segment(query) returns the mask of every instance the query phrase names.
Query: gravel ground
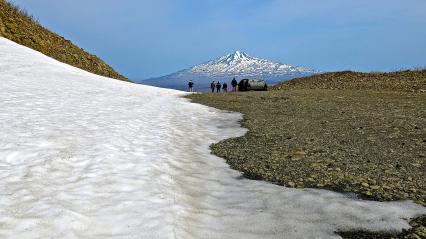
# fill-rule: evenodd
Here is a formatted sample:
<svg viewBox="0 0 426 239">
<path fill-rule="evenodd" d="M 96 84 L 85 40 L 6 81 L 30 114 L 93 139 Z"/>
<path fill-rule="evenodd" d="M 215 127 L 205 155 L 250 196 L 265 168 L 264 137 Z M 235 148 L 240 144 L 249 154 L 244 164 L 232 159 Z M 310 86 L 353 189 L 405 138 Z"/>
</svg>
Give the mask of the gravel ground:
<svg viewBox="0 0 426 239">
<path fill-rule="evenodd" d="M 225 110 L 241 112 L 244 116 L 242 125 L 250 130 L 245 136 L 222 141 L 211 146 L 213 153 L 226 159 L 232 168 L 241 171 L 249 178 L 269 181 L 281 185 L 300 188 L 323 188 L 341 192 L 356 193 L 362 198 L 381 201 L 398 200 L 412 200 L 426 207 L 426 93 L 381 92 L 350 90 L 302 89 L 300 90 L 283 90 L 264 92 L 252 92 L 232 94 L 194 94 L 189 96 L 193 101 Z M 426 230 L 424 217 L 412 221 L 414 229 L 399 235 L 374 234 L 358 232 L 341 233 L 344 238 L 426 238 Z"/>
<path fill-rule="evenodd" d="M 274 90 L 297 89 L 317 89 L 362 90 L 388 91 L 409 92 L 426 92 L 426 69 L 422 70 L 408 70 L 393 72 L 384 72 L 368 73 L 347 71 L 339 72 L 329 72 L 295 79 L 288 81 L 284 81 L 269 88 Z"/>
</svg>

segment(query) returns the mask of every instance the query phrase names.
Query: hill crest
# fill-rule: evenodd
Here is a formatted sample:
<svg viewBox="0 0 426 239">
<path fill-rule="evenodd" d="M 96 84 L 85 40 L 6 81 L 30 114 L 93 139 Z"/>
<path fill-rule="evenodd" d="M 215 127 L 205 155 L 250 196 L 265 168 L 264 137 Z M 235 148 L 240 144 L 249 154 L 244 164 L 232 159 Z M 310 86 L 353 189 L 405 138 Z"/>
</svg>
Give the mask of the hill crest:
<svg viewBox="0 0 426 239">
<path fill-rule="evenodd" d="M 362 90 L 385 91 L 417 92 L 426 92 L 426 70 L 403 70 L 405 71 L 389 72 L 380 72 L 368 73 L 348 71 L 338 72 L 330 72 L 304 77 L 298 78 L 275 85 L 270 89 L 275 90 L 304 89 L 332 89 L 330 90 L 339 89 Z"/>
</svg>

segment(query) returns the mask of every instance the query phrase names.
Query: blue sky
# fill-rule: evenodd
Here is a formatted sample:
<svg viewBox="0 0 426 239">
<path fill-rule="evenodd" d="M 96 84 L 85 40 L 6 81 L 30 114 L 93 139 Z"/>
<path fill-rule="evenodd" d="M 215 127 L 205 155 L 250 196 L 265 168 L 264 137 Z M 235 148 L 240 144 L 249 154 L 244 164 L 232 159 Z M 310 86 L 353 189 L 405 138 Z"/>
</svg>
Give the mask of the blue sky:
<svg viewBox="0 0 426 239">
<path fill-rule="evenodd" d="M 71 40 L 81 47 L 99 56 L 121 73 L 133 79 L 141 79 L 168 74 L 237 50 L 245 51 L 251 55 L 284 63 L 308 67 L 324 71 L 348 70 L 373 71 L 387 71 L 426 66 L 426 0 L 355 0 L 175 0 L 11 0 L 33 15 L 45 26 Z"/>
</svg>

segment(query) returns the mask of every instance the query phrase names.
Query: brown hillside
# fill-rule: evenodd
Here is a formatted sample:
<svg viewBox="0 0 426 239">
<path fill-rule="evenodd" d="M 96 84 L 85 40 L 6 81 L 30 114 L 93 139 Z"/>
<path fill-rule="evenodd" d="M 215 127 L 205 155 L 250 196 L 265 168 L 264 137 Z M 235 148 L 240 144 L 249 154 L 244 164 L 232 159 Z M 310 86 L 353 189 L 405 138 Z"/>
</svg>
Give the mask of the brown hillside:
<svg viewBox="0 0 426 239">
<path fill-rule="evenodd" d="M 50 31 L 42 26 L 23 10 L 13 5 L 5 0 L 0 0 L 0 36 L 4 37 L 22 45 L 26 46 L 42 53 L 57 60 L 62 62 L 96 74 L 108 77 L 127 81 L 127 78 L 121 75 L 99 58 L 96 56 L 86 52 L 72 43 L 68 40 Z"/>
<path fill-rule="evenodd" d="M 347 71 L 339 72 L 326 73 L 290 80 L 271 87 L 272 90 L 295 89 L 337 89 L 360 90 L 389 91 L 416 92 L 426 92 L 426 70 L 412 71 L 408 70 L 406 71 L 402 71 L 387 73 L 364 73 Z"/>
</svg>

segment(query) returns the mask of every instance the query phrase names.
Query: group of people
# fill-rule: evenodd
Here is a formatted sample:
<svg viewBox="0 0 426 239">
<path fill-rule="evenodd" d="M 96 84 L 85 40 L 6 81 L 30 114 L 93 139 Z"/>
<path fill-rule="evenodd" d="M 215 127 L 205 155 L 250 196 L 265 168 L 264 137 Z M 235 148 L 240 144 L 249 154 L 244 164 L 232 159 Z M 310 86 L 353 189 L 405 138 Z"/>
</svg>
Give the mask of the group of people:
<svg viewBox="0 0 426 239">
<path fill-rule="evenodd" d="M 223 91 L 223 92 L 227 93 L 228 91 L 228 84 L 225 82 L 224 81 L 222 85 L 218 80 L 218 82 L 212 81 L 210 85 L 211 91 L 213 94 L 216 90 L 217 93 L 220 93 L 222 89 Z M 236 92 L 238 83 L 236 79 L 234 77 L 232 81 L 231 80 L 232 92 Z M 193 88 L 194 84 L 191 79 L 188 83 L 188 90 L 189 92 L 193 92 Z"/>
<path fill-rule="evenodd" d="M 214 94 L 216 88 L 216 92 L 219 93 L 221 92 L 221 88 L 226 94 L 228 91 L 228 86 L 226 82 L 225 81 L 222 85 L 219 81 L 217 83 L 214 81 L 213 80 L 210 86 L 212 94 L 213 92 Z M 235 78 L 233 78 L 232 82 L 231 80 L 232 92 L 236 92 L 237 90 L 237 86 L 238 84 Z"/>
</svg>

